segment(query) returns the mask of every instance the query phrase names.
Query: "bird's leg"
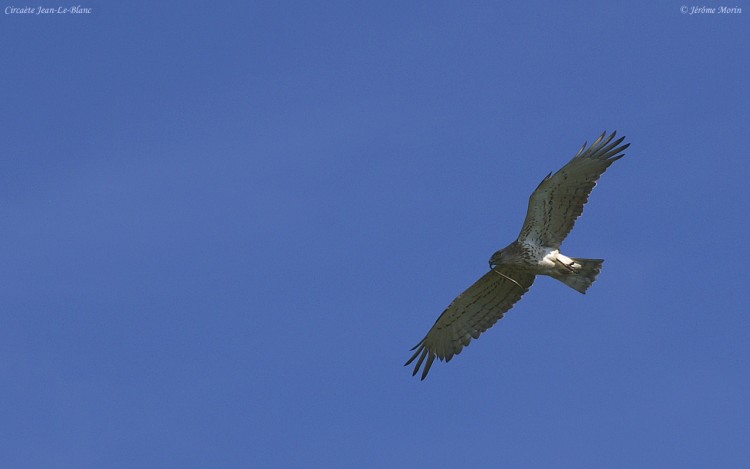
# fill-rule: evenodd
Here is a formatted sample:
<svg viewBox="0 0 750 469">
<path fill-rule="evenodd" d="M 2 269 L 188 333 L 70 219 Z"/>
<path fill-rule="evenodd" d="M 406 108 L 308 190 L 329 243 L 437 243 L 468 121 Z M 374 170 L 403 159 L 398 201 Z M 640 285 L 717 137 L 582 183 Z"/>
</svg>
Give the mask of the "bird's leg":
<svg viewBox="0 0 750 469">
<path fill-rule="evenodd" d="M 493 272 L 494 272 L 498 274 L 516 284 L 519 288 L 524 289 L 524 287 L 522 286 L 516 281 L 510 277 L 497 270 L 493 269 L 492 268 Z"/>
<path fill-rule="evenodd" d="M 554 260 L 559 263 L 559 264 L 570 272 L 572 273 L 576 273 L 577 272 L 574 267 L 575 267 L 575 261 L 571 260 L 569 264 L 563 261 L 558 258 Z"/>
</svg>

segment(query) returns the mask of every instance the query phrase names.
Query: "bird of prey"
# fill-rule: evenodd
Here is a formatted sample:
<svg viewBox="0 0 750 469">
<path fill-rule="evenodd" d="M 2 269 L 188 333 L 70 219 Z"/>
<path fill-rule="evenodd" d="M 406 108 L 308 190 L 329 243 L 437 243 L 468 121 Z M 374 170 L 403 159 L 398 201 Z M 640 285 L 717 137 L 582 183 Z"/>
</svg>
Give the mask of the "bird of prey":
<svg viewBox="0 0 750 469">
<path fill-rule="evenodd" d="M 425 379 L 436 357 L 447 362 L 501 318 L 529 290 L 537 275 L 547 275 L 560 281 L 581 293 L 585 293 L 600 272 L 604 260 L 567 257 L 560 252 L 561 244 L 572 229 L 597 181 L 611 164 L 624 156 L 623 152 L 630 144 L 620 145 L 625 137 L 613 141 L 616 132 L 607 136 L 605 131 L 588 149 L 585 143 L 573 159 L 557 172 L 548 174 L 530 196 L 526 218 L 517 239 L 506 247 L 494 253 L 489 260 L 489 271 L 453 301 L 439 317 L 425 337 L 412 350 L 417 350 L 404 366 L 418 359 L 413 372 L 415 376 L 424 362 L 421 380 Z"/>
</svg>

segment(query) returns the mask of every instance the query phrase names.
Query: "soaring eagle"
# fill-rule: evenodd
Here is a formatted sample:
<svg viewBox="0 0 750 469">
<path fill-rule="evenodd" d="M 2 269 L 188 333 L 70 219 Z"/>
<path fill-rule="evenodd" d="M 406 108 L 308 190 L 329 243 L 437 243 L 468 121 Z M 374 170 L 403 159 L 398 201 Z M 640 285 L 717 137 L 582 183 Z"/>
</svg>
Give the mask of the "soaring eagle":
<svg viewBox="0 0 750 469">
<path fill-rule="evenodd" d="M 572 229 L 597 181 L 613 162 L 625 156 L 623 152 L 630 144 L 620 145 L 625 137 L 613 141 L 616 131 L 607 137 L 605 132 L 589 147 L 583 146 L 570 162 L 554 174 L 548 174 L 531 195 L 525 220 L 518 238 L 506 247 L 494 253 L 489 260 L 489 271 L 453 301 L 440 316 L 424 338 L 412 350 L 416 350 L 405 366 L 418 359 L 413 372 L 415 376 L 424 362 L 421 380 L 425 379 L 435 359 L 448 362 L 466 346 L 495 323 L 529 290 L 537 275 L 547 275 L 560 281 L 581 293 L 585 293 L 600 272 L 604 260 L 567 257 L 560 252 L 560 246 Z"/>
</svg>

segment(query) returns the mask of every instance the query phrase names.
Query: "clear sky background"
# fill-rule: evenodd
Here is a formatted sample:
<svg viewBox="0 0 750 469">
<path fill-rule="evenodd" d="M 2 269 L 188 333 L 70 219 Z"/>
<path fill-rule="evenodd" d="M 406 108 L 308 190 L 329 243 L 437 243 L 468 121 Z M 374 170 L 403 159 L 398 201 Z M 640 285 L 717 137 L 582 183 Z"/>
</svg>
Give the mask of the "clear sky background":
<svg viewBox="0 0 750 469">
<path fill-rule="evenodd" d="M 744 467 L 750 459 L 750 320 L 748 302 L 750 43 L 750 6 L 741 1 L 742 14 L 681 14 L 683 0 L 654 2 L 390 2 L 87 2 L 92 14 L 2 15 L 0 86 L 0 240 L 0 467 Z M 436 362 L 424 383 L 401 365 L 452 299 L 486 271 L 488 256 L 517 237 L 530 193 L 547 173 L 559 168 L 606 129 L 626 136 L 632 147 L 602 178 L 564 250 L 568 255 L 607 259 L 598 281 L 585 296 L 549 278 L 541 278 L 509 314 L 449 364 Z"/>
</svg>

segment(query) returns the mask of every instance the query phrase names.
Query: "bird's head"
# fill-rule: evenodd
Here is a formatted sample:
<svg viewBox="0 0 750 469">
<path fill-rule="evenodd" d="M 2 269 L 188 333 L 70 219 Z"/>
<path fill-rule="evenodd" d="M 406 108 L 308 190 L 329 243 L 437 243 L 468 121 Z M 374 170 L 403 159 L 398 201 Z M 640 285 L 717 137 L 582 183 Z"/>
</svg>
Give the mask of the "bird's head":
<svg viewBox="0 0 750 469">
<path fill-rule="evenodd" d="M 490 257 L 489 262 L 489 266 L 492 271 L 496 266 L 504 264 L 503 263 L 503 255 L 504 249 L 496 252 Z"/>
<path fill-rule="evenodd" d="M 515 241 L 502 249 L 494 253 L 489 260 L 490 269 L 493 270 L 495 267 L 503 265 L 510 265 L 517 264 L 519 260 L 519 248 L 517 242 Z"/>
</svg>

